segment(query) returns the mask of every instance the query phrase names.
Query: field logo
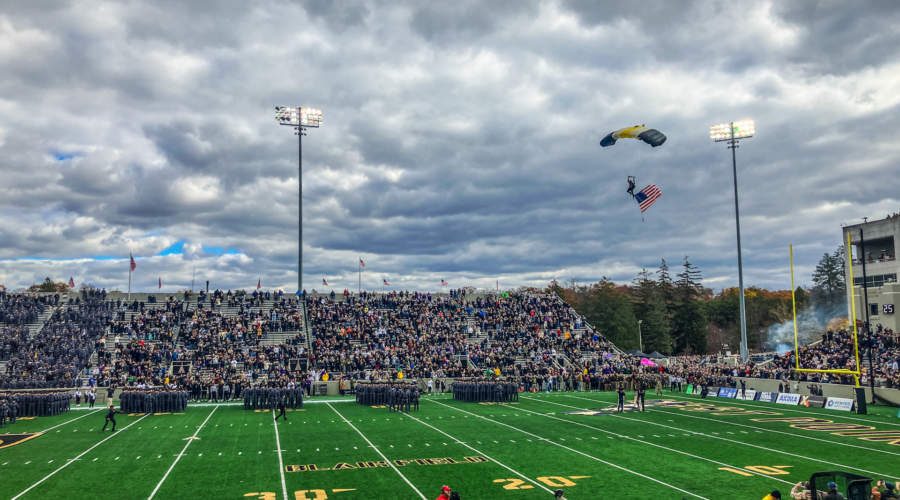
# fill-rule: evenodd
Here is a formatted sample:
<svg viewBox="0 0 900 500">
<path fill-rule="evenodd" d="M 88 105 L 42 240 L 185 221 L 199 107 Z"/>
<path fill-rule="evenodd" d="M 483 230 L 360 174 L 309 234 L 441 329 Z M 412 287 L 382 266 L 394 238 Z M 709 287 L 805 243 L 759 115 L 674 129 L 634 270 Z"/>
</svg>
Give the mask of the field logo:
<svg viewBox="0 0 900 500">
<path fill-rule="evenodd" d="M 798 405 L 800 401 L 801 397 L 799 394 L 785 393 L 779 393 L 777 398 L 775 402 L 777 404 L 794 405 Z"/>
<path fill-rule="evenodd" d="M 843 398 L 829 397 L 826 403 L 825 408 L 832 410 L 847 411 L 851 411 L 855 400 Z"/>
<path fill-rule="evenodd" d="M 10 447 L 40 436 L 43 433 L 26 433 L 24 434 L 6 434 L 0 435 L 0 449 Z"/>
</svg>

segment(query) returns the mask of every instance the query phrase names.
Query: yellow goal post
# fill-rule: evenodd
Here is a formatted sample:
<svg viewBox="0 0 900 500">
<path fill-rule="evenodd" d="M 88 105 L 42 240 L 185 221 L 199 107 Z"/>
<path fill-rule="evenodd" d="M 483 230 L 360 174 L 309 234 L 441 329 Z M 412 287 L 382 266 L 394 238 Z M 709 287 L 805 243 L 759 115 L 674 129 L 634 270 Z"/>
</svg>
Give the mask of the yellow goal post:
<svg viewBox="0 0 900 500">
<path fill-rule="evenodd" d="M 856 364 L 856 370 L 841 369 L 825 370 L 804 368 L 800 368 L 799 359 L 799 349 L 798 330 L 796 310 L 796 288 L 794 279 L 793 256 L 792 243 L 789 248 L 790 258 L 792 305 L 794 334 L 795 340 L 794 346 L 796 369 L 797 372 L 809 372 L 853 375 L 856 387 L 860 387 L 860 370 L 861 366 L 859 356 L 858 331 L 856 324 L 855 298 L 852 298 L 853 285 L 852 252 L 852 247 L 849 232 L 847 235 L 847 260 L 850 270 L 850 279 L 851 303 L 852 317 L 849 323 L 852 328 L 854 345 L 854 352 Z"/>
</svg>

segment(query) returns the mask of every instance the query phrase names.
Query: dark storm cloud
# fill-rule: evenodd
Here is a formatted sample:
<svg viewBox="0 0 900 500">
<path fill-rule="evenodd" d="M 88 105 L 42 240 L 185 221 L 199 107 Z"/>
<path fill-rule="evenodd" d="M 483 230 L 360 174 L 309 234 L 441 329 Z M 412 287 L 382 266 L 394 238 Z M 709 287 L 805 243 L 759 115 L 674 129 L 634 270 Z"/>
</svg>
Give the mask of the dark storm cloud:
<svg viewBox="0 0 900 500">
<path fill-rule="evenodd" d="M 553 278 L 595 280 L 604 275 L 626 283 L 643 267 L 655 269 L 664 257 L 675 272 L 686 254 L 716 288 L 736 283 L 732 176 L 729 150 L 707 139 L 709 125 L 746 117 L 756 118 L 758 133 L 738 150 L 746 283 L 785 288 L 786 245 L 794 243 L 800 281 L 805 282 L 817 259 L 840 244 L 840 224 L 897 211 L 895 119 L 900 108 L 898 9 L 896 2 L 643 2 L 640 7 L 620 2 L 315 2 L 69 2 L 12 4 L 0 16 L 0 230 L 0 282 L 15 288 L 51 276 L 122 288 L 129 251 L 140 260 L 134 285 L 152 290 L 160 276 L 170 290 L 188 287 L 193 270 L 214 287 L 294 287 L 297 244 L 297 137 L 272 119 L 275 105 L 306 105 L 324 109 L 325 124 L 304 138 L 304 254 L 307 289 L 326 278 L 337 289 L 353 287 L 358 256 L 367 261 L 362 285 L 377 289 L 384 277 L 395 287 L 435 289 L 440 278 L 458 285 L 544 284 Z M 612 148 L 599 149 L 598 139 L 616 128 L 645 122 L 670 138 L 660 149 L 625 139 Z M 661 187 L 664 197 L 641 218 L 637 207 L 624 193 L 626 175 Z M 162 252 L 175 244 L 183 253 Z"/>
</svg>

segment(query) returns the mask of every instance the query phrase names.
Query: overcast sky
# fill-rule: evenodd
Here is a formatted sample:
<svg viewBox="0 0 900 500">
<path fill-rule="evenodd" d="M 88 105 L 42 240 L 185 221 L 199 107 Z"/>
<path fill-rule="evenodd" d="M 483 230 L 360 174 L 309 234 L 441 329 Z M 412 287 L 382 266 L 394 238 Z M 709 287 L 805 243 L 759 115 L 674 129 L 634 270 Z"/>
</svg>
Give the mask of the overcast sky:
<svg viewBox="0 0 900 500">
<path fill-rule="evenodd" d="M 806 284 L 817 259 L 839 246 L 842 225 L 899 211 L 900 11 L 899 2 L 595 2 L 591 1 L 285 2 L 82 1 L 5 2 L 0 18 L 0 280 L 12 289 L 51 278 L 126 290 L 129 251 L 138 259 L 131 289 L 169 292 L 189 287 L 193 271 L 213 288 L 296 289 L 298 190 L 297 137 L 274 121 L 275 105 L 322 108 L 324 124 L 303 140 L 304 288 L 357 289 L 357 257 L 364 259 L 362 287 L 380 291 L 382 278 L 398 289 L 438 290 L 442 278 L 454 286 L 545 286 L 552 278 L 628 282 L 644 267 L 656 269 L 663 258 L 676 269 L 686 254 L 701 269 L 707 286 L 721 288 L 738 283 L 731 151 L 709 139 L 709 125 L 746 118 L 756 119 L 757 135 L 737 149 L 745 284 L 789 288 L 788 244 L 794 243 L 798 281 Z M 612 130 L 637 124 L 655 127 L 669 137 L 659 149 L 631 139 L 601 150 L 597 142 Z M 636 175 L 639 189 L 655 183 L 664 195 L 644 216 L 625 191 L 627 175 Z"/>
</svg>

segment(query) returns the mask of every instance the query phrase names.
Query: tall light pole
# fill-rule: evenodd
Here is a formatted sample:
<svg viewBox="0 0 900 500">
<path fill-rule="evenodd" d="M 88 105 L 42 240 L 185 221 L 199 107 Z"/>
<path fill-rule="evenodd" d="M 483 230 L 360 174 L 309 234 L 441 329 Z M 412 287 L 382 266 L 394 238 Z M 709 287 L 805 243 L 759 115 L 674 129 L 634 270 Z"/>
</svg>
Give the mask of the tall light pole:
<svg viewBox="0 0 900 500">
<path fill-rule="evenodd" d="M 640 351 L 643 352 L 642 343 L 642 332 L 641 328 L 642 320 L 638 320 L 639 332 L 639 339 Z"/>
<path fill-rule="evenodd" d="M 293 126 L 298 139 L 298 260 L 298 283 L 297 294 L 301 294 L 302 288 L 302 219 L 302 138 L 307 128 L 318 128 L 322 122 L 322 111 L 317 109 L 298 107 L 276 107 L 276 119 L 280 125 Z"/>
<path fill-rule="evenodd" d="M 736 170 L 736 151 L 740 139 L 753 137 L 755 130 L 753 120 L 742 120 L 740 121 L 717 125 L 710 127 L 710 138 L 717 142 L 725 142 L 729 144 L 728 149 L 732 149 L 735 201 L 735 210 L 737 241 L 737 250 L 739 273 L 739 290 L 741 333 L 741 340 L 740 353 L 742 362 L 747 362 L 749 355 L 746 326 L 744 290 L 743 279 L 738 194 L 738 184 Z"/>
</svg>

